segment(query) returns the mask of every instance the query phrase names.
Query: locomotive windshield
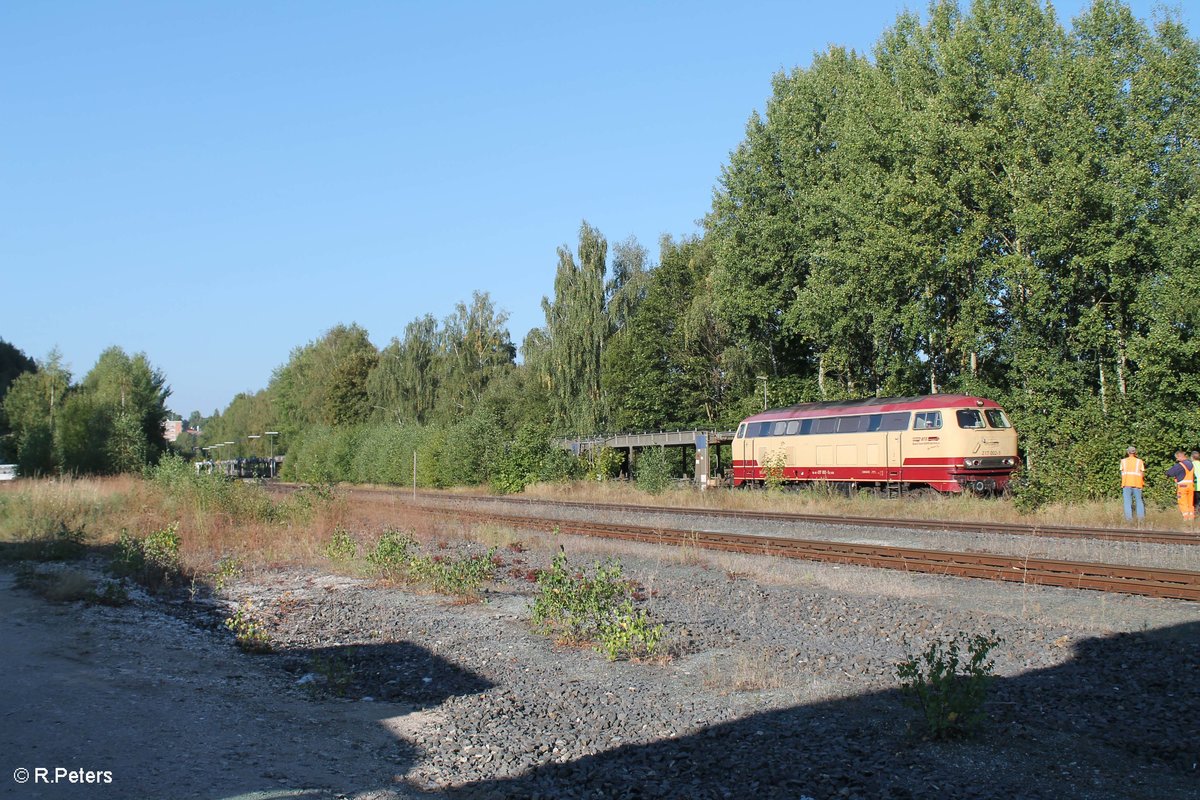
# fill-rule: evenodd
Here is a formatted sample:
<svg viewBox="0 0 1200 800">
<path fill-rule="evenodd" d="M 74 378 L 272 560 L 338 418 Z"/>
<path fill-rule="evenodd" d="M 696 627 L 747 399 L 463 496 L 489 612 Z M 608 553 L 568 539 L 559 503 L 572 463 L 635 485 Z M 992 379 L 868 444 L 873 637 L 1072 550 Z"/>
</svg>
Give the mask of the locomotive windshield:
<svg viewBox="0 0 1200 800">
<path fill-rule="evenodd" d="M 956 412 L 958 426 L 963 429 L 981 429 L 985 428 L 984 418 L 982 413 L 976 409 L 958 409 Z"/>
<path fill-rule="evenodd" d="M 1012 428 L 1011 424 L 1002 410 L 998 409 L 988 409 L 985 411 L 989 424 L 994 428 Z"/>
</svg>

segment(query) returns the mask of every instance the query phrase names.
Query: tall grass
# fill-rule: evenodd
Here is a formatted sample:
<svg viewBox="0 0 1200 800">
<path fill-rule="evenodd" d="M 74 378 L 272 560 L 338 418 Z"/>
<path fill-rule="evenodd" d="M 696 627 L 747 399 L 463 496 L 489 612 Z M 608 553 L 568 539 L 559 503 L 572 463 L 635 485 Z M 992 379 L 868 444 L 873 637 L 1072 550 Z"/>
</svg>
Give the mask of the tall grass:
<svg viewBox="0 0 1200 800">
<path fill-rule="evenodd" d="M 192 466 L 178 459 L 166 459 L 140 479 L 131 477 L 67 480 L 23 480 L 0 489 L 0 542 L 20 543 L 54 538 L 62 531 L 82 532 L 86 545 L 115 545 L 123 535 L 138 537 L 174 526 L 179 536 L 184 570 L 206 572 L 223 559 L 235 556 L 248 565 L 275 566 L 320 563 L 327 534 L 339 524 L 345 506 L 332 491 L 309 489 L 278 499 L 271 498 L 262 487 L 213 475 L 197 475 Z"/>
</svg>

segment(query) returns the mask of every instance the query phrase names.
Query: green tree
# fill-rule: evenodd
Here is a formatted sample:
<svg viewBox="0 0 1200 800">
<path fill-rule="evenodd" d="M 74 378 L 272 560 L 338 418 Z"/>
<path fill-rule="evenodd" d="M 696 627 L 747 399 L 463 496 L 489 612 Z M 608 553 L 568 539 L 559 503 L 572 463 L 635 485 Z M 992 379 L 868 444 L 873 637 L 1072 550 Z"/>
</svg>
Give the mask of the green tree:
<svg viewBox="0 0 1200 800">
<path fill-rule="evenodd" d="M 592 432 L 599 429 L 605 417 L 601 389 L 601 356 L 611 326 L 606 311 L 606 276 L 607 242 L 599 232 L 585 222 L 581 225 L 577 256 L 565 245 L 558 249 L 558 265 L 554 285 L 554 299 L 544 298 L 542 304 L 547 323 L 536 347 L 527 347 L 527 356 L 543 376 L 549 389 L 554 423 L 558 428 L 575 432 Z"/>
<path fill-rule="evenodd" d="M 4 398 L 13 381 L 21 374 L 37 371 L 36 362 L 10 343 L 0 339 L 0 460 L 6 461 L 16 457 L 16 447 L 15 438 L 4 409 Z"/>
<path fill-rule="evenodd" d="M 56 426 L 71 386 L 71 376 L 62 363 L 61 353 L 53 349 L 44 361 L 39 362 L 37 372 L 23 372 L 13 380 L 4 398 L 4 409 L 15 445 L 17 461 L 23 475 L 49 474 L 59 469 L 60 463 L 55 444 Z"/>
<path fill-rule="evenodd" d="M 371 412 L 367 381 L 377 353 L 365 330 L 356 325 L 338 325 L 328 331 L 319 339 L 292 351 L 288 362 L 276 371 L 268 388 L 276 408 L 279 424 L 290 439 L 307 426 L 346 423 L 367 418 Z"/>
<path fill-rule="evenodd" d="M 508 314 L 496 309 L 489 295 L 485 293 L 474 292 L 470 306 L 459 302 L 453 314 L 446 319 L 441 340 L 445 349 L 441 361 L 444 366 L 443 375 L 438 388 L 439 417 L 446 422 L 461 419 L 470 415 L 490 382 L 504 375 L 514 364 L 515 350 L 506 326 Z"/>
<path fill-rule="evenodd" d="M 111 423 L 119 416 L 127 416 L 139 431 L 136 448 L 131 442 L 118 448 L 124 454 L 136 453 L 143 459 L 142 463 L 154 462 L 166 448 L 163 426 L 167 413 L 165 402 L 170 393 L 164 374 L 152 366 L 144 352 L 129 357 L 120 347 L 111 347 L 102 352 L 96 363 L 79 385 L 79 391 L 91 396 L 96 406 L 102 408 L 110 422 L 109 431 L 115 430 Z M 64 468 L 90 472 L 90 468 L 64 461 Z M 123 471 L 127 466 L 124 461 L 119 465 L 109 461 L 109 470 Z M 110 456 L 118 449 L 116 444 L 108 444 L 106 449 Z M 122 431 L 126 431 L 130 424 L 127 420 L 122 422 Z M 74 446 L 64 445 L 64 452 Z"/>
</svg>

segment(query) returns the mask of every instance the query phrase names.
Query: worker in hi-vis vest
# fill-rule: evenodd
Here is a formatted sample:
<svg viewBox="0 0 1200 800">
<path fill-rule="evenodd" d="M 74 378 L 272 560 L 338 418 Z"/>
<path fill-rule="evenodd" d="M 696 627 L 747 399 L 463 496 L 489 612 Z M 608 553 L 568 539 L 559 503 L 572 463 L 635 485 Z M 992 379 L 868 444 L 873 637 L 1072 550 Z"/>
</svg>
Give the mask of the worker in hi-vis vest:
<svg viewBox="0 0 1200 800">
<path fill-rule="evenodd" d="M 1120 461 L 1121 484 L 1123 492 L 1124 515 L 1127 521 L 1133 519 L 1133 505 L 1136 500 L 1137 519 L 1142 520 L 1145 516 L 1143 493 L 1145 466 L 1143 461 L 1137 457 L 1136 447 L 1130 446 L 1127 450 L 1127 456 Z"/>
<path fill-rule="evenodd" d="M 1184 451 L 1180 450 L 1175 453 L 1176 463 L 1166 471 L 1166 475 L 1172 478 L 1176 482 L 1178 506 L 1185 521 L 1193 521 L 1195 517 L 1194 497 L 1195 493 L 1195 480 L 1194 473 L 1195 467 Z"/>
<path fill-rule="evenodd" d="M 1193 503 L 1194 511 L 1197 515 L 1200 515 L 1200 451 L 1193 450 L 1190 457 L 1193 467 L 1193 472 L 1195 487 Z"/>
</svg>

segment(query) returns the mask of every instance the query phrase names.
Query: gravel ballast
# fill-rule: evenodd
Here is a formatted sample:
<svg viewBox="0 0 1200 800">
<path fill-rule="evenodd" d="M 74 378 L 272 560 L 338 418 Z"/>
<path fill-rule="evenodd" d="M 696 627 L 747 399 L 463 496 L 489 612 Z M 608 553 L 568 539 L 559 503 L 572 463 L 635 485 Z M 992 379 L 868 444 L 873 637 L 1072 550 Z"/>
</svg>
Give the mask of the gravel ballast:
<svg viewBox="0 0 1200 800">
<path fill-rule="evenodd" d="M 300 776 L 283 763 L 270 770 L 319 796 L 798 798 L 1193 798 L 1200 786 L 1200 606 L 1181 602 L 607 543 L 564 536 L 516 534 L 529 548 L 501 548 L 497 580 L 472 604 L 374 580 L 316 570 L 263 571 L 242 577 L 212 597 L 140 598 L 134 606 L 102 612 L 184 620 L 288 703 L 308 703 L 314 716 L 327 709 L 365 709 L 392 738 L 360 749 L 361 762 L 317 778 L 312 763 Z M 667 635 L 660 658 L 610 663 L 596 651 L 561 644 L 530 629 L 531 571 L 546 566 L 559 547 L 580 567 L 614 555 Z M 999 638 L 985 722 L 974 737 L 948 742 L 931 741 L 899 688 L 894 665 L 940 638 L 994 631 Z M 262 656 L 239 653 L 222 621 L 247 600 L 258 610 L 275 652 Z M 452 539 L 444 553 L 484 550 Z M 208 796 L 194 785 L 169 796 Z M 342 712 L 337 725 L 356 725 Z"/>
</svg>

